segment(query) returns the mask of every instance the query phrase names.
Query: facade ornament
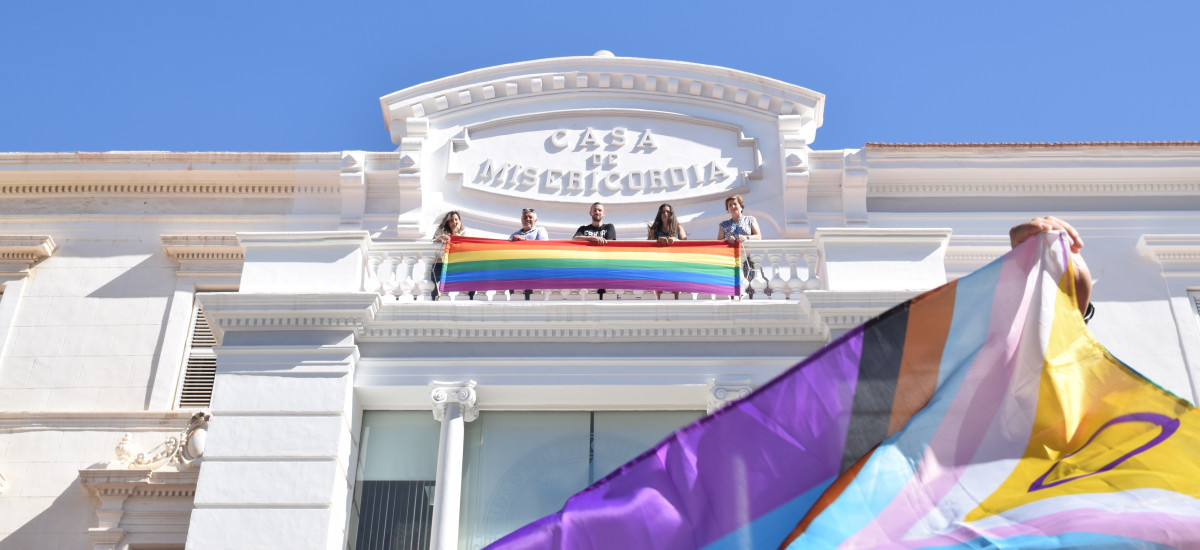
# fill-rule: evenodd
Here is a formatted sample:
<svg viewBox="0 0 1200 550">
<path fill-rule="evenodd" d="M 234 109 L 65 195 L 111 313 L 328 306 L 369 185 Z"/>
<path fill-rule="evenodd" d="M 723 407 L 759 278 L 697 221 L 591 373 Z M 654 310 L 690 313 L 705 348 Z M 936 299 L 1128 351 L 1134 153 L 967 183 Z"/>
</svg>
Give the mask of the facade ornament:
<svg viewBox="0 0 1200 550">
<path fill-rule="evenodd" d="M 50 257 L 56 251 L 56 245 L 53 239 L 48 235 L 0 235 L 0 275 L 15 277 L 26 277 L 34 265 Z"/>
<path fill-rule="evenodd" d="M 446 406 L 451 403 L 459 404 L 463 419 L 468 422 L 475 420 L 479 413 L 476 403 L 476 381 L 456 382 L 440 382 L 436 381 L 432 383 L 431 398 L 433 405 L 433 413 L 435 420 L 441 422 L 445 414 Z"/>
<path fill-rule="evenodd" d="M 750 380 L 732 381 L 720 381 L 716 379 L 711 379 L 708 385 L 709 386 L 707 412 L 710 414 L 736 400 L 741 399 L 749 395 L 755 388 Z"/>
<path fill-rule="evenodd" d="M 179 471 L 195 467 L 203 454 L 206 441 L 208 424 L 211 417 L 208 411 L 199 411 L 192 415 L 186 428 L 178 434 L 167 438 L 167 440 L 146 452 L 135 454 L 131 447 L 132 441 L 131 434 L 126 433 L 115 448 L 117 461 L 109 465 L 119 468 L 138 470 L 155 470 L 171 464 Z"/>
</svg>

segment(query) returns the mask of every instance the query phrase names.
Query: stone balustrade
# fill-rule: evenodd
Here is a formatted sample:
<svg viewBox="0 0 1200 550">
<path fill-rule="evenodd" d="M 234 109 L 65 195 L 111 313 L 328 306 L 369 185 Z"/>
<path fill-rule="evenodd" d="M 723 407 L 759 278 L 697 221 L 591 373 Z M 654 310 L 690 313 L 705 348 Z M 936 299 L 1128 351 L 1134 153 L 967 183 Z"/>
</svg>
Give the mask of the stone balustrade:
<svg viewBox="0 0 1200 550">
<path fill-rule="evenodd" d="M 795 240 L 761 240 L 744 242 L 744 254 L 756 267 L 753 278 L 743 286 L 743 299 L 771 299 L 775 300 L 798 299 L 803 291 L 823 289 L 818 248 L 811 239 Z M 431 300 L 433 288 L 432 269 L 443 248 L 442 243 L 426 242 L 371 242 L 366 260 L 365 290 L 378 292 L 382 297 L 403 302 Z M 560 289 L 533 290 L 530 299 L 539 301 L 596 300 L 601 298 L 596 290 Z M 653 291 L 608 289 L 604 295 L 604 300 L 653 300 L 658 298 Z M 473 298 L 477 301 L 525 301 L 525 296 L 520 292 L 487 291 L 479 293 Z M 706 294 L 662 292 L 661 299 L 696 300 L 726 299 L 726 297 Z M 442 300 L 461 301 L 467 298 L 463 293 L 450 292 Z"/>
</svg>

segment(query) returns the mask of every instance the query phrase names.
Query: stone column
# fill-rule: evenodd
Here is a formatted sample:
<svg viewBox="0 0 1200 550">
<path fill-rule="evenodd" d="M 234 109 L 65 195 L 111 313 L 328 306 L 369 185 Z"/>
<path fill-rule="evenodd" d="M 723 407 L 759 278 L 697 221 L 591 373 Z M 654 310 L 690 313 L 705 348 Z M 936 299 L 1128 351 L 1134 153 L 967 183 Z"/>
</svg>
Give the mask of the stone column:
<svg viewBox="0 0 1200 550">
<path fill-rule="evenodd" d="M 434 502 L 431 543 L 432 550 L 453 550 L 458 548 L 458 541 L 464 442 L 464 424 L 477 418 L 475 381 L 460 382 L 434 382 L 431 397 L 434 417 L 441 423 Z"/>
</svg>

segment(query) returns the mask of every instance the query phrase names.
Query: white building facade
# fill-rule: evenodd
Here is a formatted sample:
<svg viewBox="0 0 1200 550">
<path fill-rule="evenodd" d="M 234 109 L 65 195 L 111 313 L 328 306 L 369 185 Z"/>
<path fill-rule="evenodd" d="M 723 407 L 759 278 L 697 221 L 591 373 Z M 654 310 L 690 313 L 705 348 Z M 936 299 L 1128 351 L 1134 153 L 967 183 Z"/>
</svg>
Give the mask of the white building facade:
<svg viewBox="0 0 1200 550">
<path fill-rule="evenodd" d="M 1072 222 L 1085 237 L 1084 255 L 1095 278 L 1093 334 L 1116 355 L 1160 385 L 1194 403 L 1200 390 L 1200 143 L 867 145 L 855 150 L 816 150 L 825 96 L 801 87 L 730 69 L 672 61 L 615 57 L 602 51 L 594 56 L 548 59 L 482 69 L 407 88 L 380 99 L 395 151 L 310 153 L 2 153 L 0 166 L 0 549 L 477 548 L 547 512 L 678 427 L 752 390 L 837 336 L 892 305 L 972 271 L 1008 251 L 1007 228 L 1036 215 L 1056 214 Z M 594 202 L 603 202 L 620 239 L 643 239 L 660 203 L 671 203 L 691 239 L 715 239 L 727 196 L 740 194 L 764 235 L 745 248 L 759 269 L 741 300 L 628 291 L 535 291 L 530 300 L 500 292 L 431 297 L 430 268 L 443 247 L 430 239 L 444 213 L 457 210 L 472 236 L 503 238 L 518 228 L 522 209 L 533 208 L 552 239 L 569 239 Z"/>
</svg>

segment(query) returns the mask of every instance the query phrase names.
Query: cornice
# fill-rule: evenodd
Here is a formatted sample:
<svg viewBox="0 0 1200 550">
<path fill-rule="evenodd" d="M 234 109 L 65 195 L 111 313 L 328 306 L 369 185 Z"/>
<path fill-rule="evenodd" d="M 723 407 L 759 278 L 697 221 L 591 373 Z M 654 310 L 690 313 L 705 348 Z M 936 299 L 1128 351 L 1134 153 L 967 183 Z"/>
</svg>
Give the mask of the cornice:
<svg viewBox="0 0 1200 550">
<path fill-rule="evenodd" d="M 58 173 L 58 178 L 71 181 L 59 181 L 36 183 L 0 181 L 0 196 L 30 196 L 43 197 L 56 195 L 74 197 L 119 196 L 150 196 L 207 197 L 224 198 L 232 196 L 251 198 L 291 197 L 298 195 L 334 195 L 340 189 L 336 184 L 262 183 L 237 182 L 232 178 L 226 181 L 223 177 L 212 177 L 223 181 L 191 182 L 173 182 L 143 183 L 128 181 L 99 182 L 91 183 L 75 181 L 69 173 Z M 132 179 L 127 176 L 118 176 L 122 179 Z"/>
<path fill-rule="evenodd" d="M 121 196 L 208 198 L 287 198 L 310 195 L 333 195 L 339 193 L 339 176 L 344 168 L 343 159 L 349 152 L 321 153 L 177 152 L 134 151 L 95 153 L 0 153 L 0 197 L 41 197 L 52 196 L 75 197 Z M 399 154 L 394 152 L 351 152 L 363 159 L 362 170 L 368 172 L 395 171 L 399 165 Z"/>
<path fill-rule="evenodd" d="M 964 275 L 977 269 L 1001 257 L 1011 249 L 1011 245 L 1007 236 L 997 235 L 952 235 L 945 253 L 944 260 L 948 272 L 954 269 L 956 273 Z"/>
<path fill-rule="evenodd" d="M 1108 142 L 981 142 L 959 143 L 897 143 L 869 142 L 865 144 L 864 148 L 880 149 L 957 149 L 980 148 L 1015 149 L 1025 148 L 1030 149 L 1101 148 L 1126 147 L 1187 147 L 1200 148 L 1200 141 L 1110 141 Z"/>
<path fill-rule="evenodd" d="M 197 293 L 197 298 L 218 342 L 222 341 L 226 331 L 277 331 L 348 330 L 360 332 L 365 323 L 374 317 L 380 306 L 381 296 L 375 293 L 293 294 L 201 293 Z"/>
<path fill-rule="evenodd" d="M 100 498 L 115 497 L 140 498 L 192 498 L 195 494 L 199 471 L 166 472 L 132 469 L 81 469 L 79 473 L 81 484 L 91 495 Z"/>
<path fill-rule="evenodd" d="M 364 342 L 557 342 L 661 342 L 667 339 L 678 342 L 744 341 L 825 341 L 829 335 L 827 328 L 819 323 L 804 300 L 772 301 L 723 301 L 710 302 L 613 304 L 597 302 L 524 302 L 497 304 L 463 302 L 451 304 L 433 302 L 387 303 L 369 323 L 362 327 L 359 337 Z"/>
<path fill-rule="evenodd" d="M 249 245 L 275 247 L 293 247 L 310 248 L 316 246 L 328 246 L 343 247 L 348 244 L 357 245 L 365 251 L 370 244 L 370 234 L 365 231 L 307 231 L 301 232 L 288 231 L 284 232 L 240 232 L 236 234 L 236 241 L 243 247 Z"/>
<path fill-rule="evenodd" d="M 726 68 L 674 61 L 604 56 L 579 56 L 528 61 L 467 72 L 401 90 L 380 98 L 384 118 L 398 145 L 406 130 L 404 120 L 411 118 L 436 118 L 454 112 L 518 100 L 541 100 L 549 96 L 575 94 L 654 97 L 675 101 L 714 104 L 774 117 L 800 115 L 810 119 L 816 128 L 822 124 L 824 95 L 804 88 L 764 77 Z"/>
<path fill-rule="evenodd" d="M 813 241 L 814 245 L 822 249 L 829 244 L 883 244 L 922 243 L 943 246 L 949 242 L 952 230 L 947 228 L 916 229 L 912 228 L 826 228 L 817 228 Z"/>
<path fill-rule="evenodd" d="M 806 296 L 821 319 L 831 329 L 850 329 L 858 326 L 899 304 L 923 293 L 926 290 L 913 290 L 909 291 L 806 291 Z"/>
<path fill-rule="evenodd" d="M 1137 249 L 1140 254 L 1158 263 L 1165 268 L 1180 269 L 1200 269 L 1200 234 L 1144 234 L 1139 238 Z"/>
<path fill-rule="evenodd" d="M 194 409 L 180 411 L 115 411 L 109 412 L 79 411 L 48 411 L 0 412 L 0 432 L 55 431 L 100 431 L 145 432 L 176 431 L 195 413 Z"/>
<path fill-rule="evenodd" d="M 57 247 L 53 239 L 48 235 L 0 235 L 0 275 L 25 276 L 34 265 L 50 257 L 55 251 Z"/>
<path fill-rule="evenodd" d="M 1106 182 L 1084 179 L 1061 180 L 982 182 L 963 181 L 947 182 L 881 182 L 871 181 L 868 186 L 868 198 L 882 198 L 902 196 L 936 196 L 957 195 L 973 197 L 984 196 L 1009 197 L 1014 196 L 1073 196 L 1106 195 L 1128 196 L 1200 194 L 1200 181 L 1137 181 L 1133 180 Z"/>
<path fill-rule="evenodd" d="M 238 276 L 241 272 L 244 256 L 242 248 L 235 235 L 164 235 L 160 237 L 165 255 L 179 264 L 177 276 Z"/>
</svg>

